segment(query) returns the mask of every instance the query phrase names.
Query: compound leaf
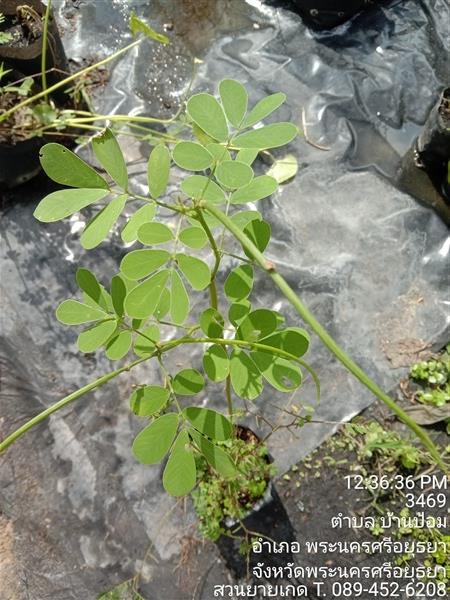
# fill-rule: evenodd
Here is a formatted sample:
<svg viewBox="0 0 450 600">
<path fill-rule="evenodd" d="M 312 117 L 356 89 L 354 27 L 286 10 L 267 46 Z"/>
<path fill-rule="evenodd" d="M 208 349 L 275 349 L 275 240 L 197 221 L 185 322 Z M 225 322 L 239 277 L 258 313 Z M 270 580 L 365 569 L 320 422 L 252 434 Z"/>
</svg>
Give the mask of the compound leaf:
<svg viewBox="0 0 450 600">
<path fill-rule="evenodd" d="M 230 374 L 232 387 L 237 395 L 244 399 L 253 400 L 259 396 L 263 389 L 263 385 L 261 373 L 252 359 L 246 353 L 239 349 L 235 349 L 232 353 L 230 361 Z"/>
<path fill-rule="evenodd" d="M 201 175 L 192 175 L 183 180 L 181 184 L 181 190 L 189 197 L 198 200 L 203 199 L 214 204 L 220 204 L 225 202 L 226 198 L 224 192 L 213 180 Z"/>
<path fill-rule="evenodd" d="M 153 415 L 161 410 L 166 406 L 169 399 L 169 391 L 162 386 L 154 385 L 140 387 L 134 391 L 130 399 L 130 407 L 133 413 L 139 416 L 149 416 Z"/>
<path fill-rule="evenodd" d="M 122 240 L 126 243 L 134 242 L 137 238 L 138 229 L 144 224 L 150 222 L 154 218 L 156 211 L 156 205 L 153 203 L 148 203 L 137 210 L 128 220 L 121 233 Z"/>
<path fill-rule="evenodd" d="M 298 130 L 296 126 L 291 123 L 286 122 L 284 123 L 274 123 L 239 135 L 232 140 L 233 147 L 242 148 L 255 148 L 260 150 L 279 147 L 289 143 L 298 135 Z"/>
<path fill-rule="evenodd" d="M 206 244 L 208 240 L 207 236 L 205 232 L 202 228 L 193 226 L 183 229 L 179 234 L 179 240 L 186 246 L 195 249 L 199 249 L 203 248 Z"/>
<path fill-rule="evenodd" d="M 203 358 L 203 367 L 210 380 L 216 382 L 224 381 L 229 374 L 230 365 L 227 353 L 223 346 L 215 344 L 209 347 L 205 352 Z"/>
<path fill-rule="evenodd" d="M 90 221 L 82 233 L 80 239 L 81 245 L 86 249 L 92 249 L 98 246 L 107 236 L 122 212 L 125 206 L 127 199 L 127 195 L 121 195 L 112 200 Z"/>
<path fill-rule="evenodd" d="M 100 200 L 109 194 L 109 190 L 101 189 L 81 188 L 83 189 L 66 189 L 53 192 L 43 198 L 34 211 L 34 217 L 39 221 L 48 223 L 57 221 L 65 218 Z"/>
<path fill-rule="evenodd" d="M 231 423 L 228 418 L 216 411 L 209 409 L 195 406 L 191 406 L 183 409 L 183 414 L 188 421 L 193 425 L 193 427 L 211 439 L 218 441 L 225 441 L 231 437 L 233 428 Z"/>
<path fill-rule="evenodd" d="M 181 431 L 176 440 L 163 473 L 163 485 L 166 491 L 171 495 L 177 497 L 183 496 L 189 493 L 195 485 L 196 481 L 196 465 L 192 450 L 189 448 L 190 440 L 187 431 Z"/>
<path fill-rule="evenodd" d="M 147 356 L 155 351 L 155 343 L 159 341 L 160 337 L 160 332 L 156 324 L 153 324 L 139 331 L 144 335 L 137 335 L 136 340 L 134 346 L 134 351 L 138 356 L 142 357 Z"/>
<path fill-rule="evenodd" d="M 159 302 L 163 290 L 165 286 L 170 273 L 169 269 L 164 269 L 138 285 L 127 294 L 124 304 L 126 314 L 131 317 L 139 319 L 143 319 L 153 314 Z"/>
<path fill-rule="evenodd" d="M 132 343 L 132 333 L 129 331 L 121 331 L 118 335 L 114 336 L 107 344 L 106 349 L 106 355 L 108 359 L 113 360 L 119 360 L 125 356 L 129 351 L 131 347 Z"/>
<path fill-rule="evenodd" d="M 131 252 L 125 255 L 121 262 L 120 267 L 121 272 L 128 278 L 132 280 L 137 280 L 145 277 L 155 271 L 167 262 L 170 258 L 170 254 L 165 250 L 142 249 Z"/>
<path fill-rule="evenodd" d="M 191 119 L 208 135 L 214 139 L 223 142 L 227 140 L 228 134 L 228 128 L 224 112 L 218 101 L 212 95 L 205 93 L 200 93 L 191 97 L 187 103 L 187 111 Z"/>
<path fill-rule="evenodd" d="M 78 268 L 76 274 L 76 280 L 79 287 L 87 296 L 89 298 L 95 303 L 96 307 L 100 307 L 103 310 L 108 311 L 112 305 L 110 296 L 102 285 L 98 281 L 95 275 L 87 269 L 83 268 Z"/>
<path fill-rule="evenodd" d="M 245 227 L 244 231 L 247 236 L 253 243 L 257 247 L 260 252 L 264 252 L 270 240 L 271 230 L 270 224 L 263 220 L 258 219 L 254 219 Z M 244 252 L 245 252 L 247 256 L 251 257 L 249 252 L 244 248 Z"/>
<path fill-rule="evenodd" d="M 173 323 L 180 325 L 184 323 L 189 314 L 190 306 L 189 296 L 188 295 L 183 282 L 176 270 L 172 270 L 172 274 L 170 298 L 170 312 Z"/>
<path fill-rule="evenodd" d="M 227 277 L 224 286 L 225 293 L 229 300 L 236 302 L 245 299 L 251 292 L 253 285 L 253 269 L 251 265 L 242 265 L 232 270 Z"/>
<path fill-rule="evenodd" d="M 253 172 L 252 168 L 243 162 L 235 161 L 226 161 L 219 164 L 216 169 L 215 175 L 220 184 L 227 188 L 232 189 L 240 188 L 250 183 L 253 178 Z"/>
<path fill-rule="evenodd" d="M 229 79 L 225 79 L 220 82 L 219 87 L 219 91 L 224 111 L 229 122 L 235 127 L 239 127 L 246 113 L 248 101 L 248 95 L 244 86 L 237 81 Z"/>
<path fill-rule="evenodd" d="M 101 165 L 115 182 L 125 191 L 128 186 L 128 176 L 126 164 L 121 149 L 115 136 L 110 129 L 106 128 L 103 132 L 92 139 L 92 144 L 94 153 Z"/>
<path fill-rule="evenodd" d="M 165 243 L 174 239 L 171 229 L 165 224 L 158 222 L 150 222 L 142 225 L 138 231 L 138 240 L 145 245 L 155 245 Z"/>
<path fill-rule="evenodd" d="M 93 321 L 101 320 L 107 317 L 107 314 L 101 310 L 72 299 L 69 299 L 62 302 L 58 307 L 56 311 L 56 317 L 62 324 L 75 325 L 82 324 Z"/>
<path fill-rule="evenodd" d="M 133 443 L 133 452 L 138 461 L 144 464 L 155 464 L 161 461 L 167 453 L 171 447 L 177 431 L 179 418 L 177 414 L 173 413 L 169 413 L 156 419 L 138 434 Z"/>
<path fill-rule="evenodd" d="M 147 176 L 150 194 L 153 199 L 156 199 L 163 195 L 167 187 L 170 169 L 170 153 L 164 144 L 159 144 L 151 151 L 149 158 L 147 170 Z"/>
<path fill-rule="evenodd" d="M 249 127 L 257 123 L 265 118 L 285 102 L 286 96 L 284 93 L 278 92 L 262 99 L 257 103 L 244 120 L 242 127 Z"/>
<path fill-rule="evenodd" d="M 199 324 L 203 332 L 209 337 L 214 338 L 218 338 L 222 336 L 223 332 L 224 323 L 224 319 L 220 313 L 214 308 L 210 307 L 203 312 L 200 318 Z"/>
<path fill-rule="evenodd" d="M 248 184 L 240 188 L 232 193 L 230 201 L 233 204 L 242 204 L 250 202 L 254 202 L 269 196 L 275 192 L 278 186 L 278 185 L 275 179 L 267 175 L 263 175 L 255 178 Z"/>
<path fill-rule="evenodd" d="M 195 290 L 203 290 L 208 286 L 211 280 L 211 273 L 207 264 L 200 259 L 185 254 L 177 253 L 175 258 L 180 269 L 183 274 Z"/>
<path fill-rule="evenodd" d="M 173 159 L 178 166 L 184 169 L 194 171 L 200 171 L 206 169 L 212 165 L 213 161 L 213 157 L 207 149 L 199 143 L 186 141 L 178 142 L 173 150 Z"/>
<path fill-rule="evenodd" d="M 296 158 L 293 154 L 288 154 L 282 158 L 276 160 L 274 164 L 270 168 L 267 173 L 267 175 L 271 176 L 280 184 L 285 182 L 292 178 L 297 174 L 298 168 L 298 162 Z"/>
<path fill-rule="evenodd" d="M 173 390 L 178 395 L 185 396 L 189 396 L 197 394 L 204 388 L 205 382 L 203 377 L 200 372 L 195 369 L 188 368 L 182 370 L 176 374 L 173 380 Z"/>
<path fill-rule="evenodd" d="M 109 187 L 105 179 L 98 174 L 92 167 L 87 164 L 75 154 L 62 145 L 55 143 L 50 143 L 43 146 L 39 154 L 41 166 L 46 174 L 54 181 L 62 185 L 78 188 L 99 188 L 107 190 Z"/>
<path fill-rule="evenodd" d="M 84 353 L 93 352 L 105 344 L 113 334 L 117 327 L 117 322 L 114 318 L 107 321 L 101 322 L 80 333 L 77 340 L 77 345 L 80 351 Z"/>
<path fill-rule="evenodd" d="M 112 278 L 111 283 L 111 295 L 113 307 L 115 312 L 119 317 L 123 316 L 124 312 L 124 302 L 127 292 L 127 288 L 125 283 L 123 279 L 118 274 Z"/>
</svg>

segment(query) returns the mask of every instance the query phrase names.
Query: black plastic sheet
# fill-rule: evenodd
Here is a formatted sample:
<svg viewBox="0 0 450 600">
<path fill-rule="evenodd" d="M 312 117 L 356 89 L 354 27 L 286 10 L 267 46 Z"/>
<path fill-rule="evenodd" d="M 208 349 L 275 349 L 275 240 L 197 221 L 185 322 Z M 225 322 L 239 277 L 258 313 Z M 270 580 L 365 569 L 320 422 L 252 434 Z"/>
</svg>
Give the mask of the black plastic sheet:
<svg viewBox="0 0 450 600">
<path fill-rule="evenodd" d="M 248 86 L 252 103 L 263 94 L 283 90 L 289 99 L 278 115 L 305 128 L 309 140 L 329 150 L 319 149 L 302 138 L 288 148 L 299 160 L 299 174 L 259 208 L 272 225 L 273 239 L 267 253 L 318 319 L 369 374 L 387 391 L 394 389 L 410 364 L 428 348 L 437 349 L 448 340 L 448 254 L 450 245 L 444 221 L 432 210 L 396 187 L 399 167 L 446 83 L 448 43 L 448 6 L 443 0 L 398 2 L 360 16 L 330 32 L 312 33 L 295 13 L 258 2 L 231 0 L 108 2 L 102 0 L 71 2 L 55 2 L 67 55 L 76 62 L 106 56 L 130 40 L 126 22 L 132 8 L 172 38 L 170 47 L 148 44 L 124 57 L 113 67 L 108 84 L 96 100 L 101 111 L 173 115 L 189 88 L 212 91 L 222 77 L 234 77 Z M 211 549 L 201 551 L 189 578 L 181 566 L 173 576 L 183 549 L 183 534 L 195 532 L 195 517 L 163 493 L 159 468 L 138 465 L 131 454 L 131 442 L 141 423 L 129 413 L 128 402 L 132 383 L 158 381 L 153 366 L 142 366 L 54 416 L 26 436 L 0 458 L 0 502 L 5 551 L 0 566 L 0 598 L 70 600 L 90 598 L 135 574 L 143 566 L 142 591 L 151 599 L 178 600 L 211 596 L 209 582 L 225 577 Z M 32 219 L 33 207 L 52 187 L 43 177 L 5 195 L 2 219 L 2 358 L 4 378 L 0 427 L 2 436 L 44 407 L 110 369 L 105 357 L 78 354 L 73 331 L 59 325 L 53 315 L 57 304 L 75 290 L 74 274 L 79 264 L 93 269 L 106 282 L 113 274 L 124 251 L 118 235 L 95 251 L 83 252 L 77 241 L 87 215 L 60 224 L 45 226 Z M 311 424 L 291 436 L 284 429 L 270 439 L 270 447 L 281 472 L 320 443 L 336 428 L 331 422 L 347 420 L 375 400 L 315 339 L 308 357 L 322 382 L 322 400 L 314 418 L 329 423 Z M 284 311 L 290 324 L 300 320 L 264 277 L 258 277 L 254 294 L 255 301 Z M 144 186 L 147 146 L 122 140 L 138 186 Z M 266 391 L 258 405 L 272 420 L 280 414 L 271 406 L 287 399 Z M 314 387 L 308 379 L 293 399 L 295 403 L 315 404 Z M 214 406 L 223 406 L 219 388 L 210 386 L 201 401 Z M 200 354 L 179 352 L 172 359 L 179 366 L 190 365 Z M 194 68 L 194 56 L 203 61 Z"/>
</svg>

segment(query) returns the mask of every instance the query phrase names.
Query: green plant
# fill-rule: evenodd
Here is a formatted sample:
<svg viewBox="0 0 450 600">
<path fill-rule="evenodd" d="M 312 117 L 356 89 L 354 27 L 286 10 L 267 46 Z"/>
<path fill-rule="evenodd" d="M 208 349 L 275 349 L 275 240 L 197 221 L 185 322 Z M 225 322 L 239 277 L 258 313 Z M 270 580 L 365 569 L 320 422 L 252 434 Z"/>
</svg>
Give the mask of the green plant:
<svg viewBox="0 0 450 600">
<path fill-rule="evenodd" d="M 10 82 L 8 89 L 0 88 L 0 99 L 7 92 L 14 92 L 24 98 L 19 102 L 0 102 L 0 122 L 5 136 L 9 128 L 14 128 L 16 137 L 25 138 L 38 136 L 76 137 L 82 139 L 82 132 L 91 135 L 102 130 L 102 126 L 107 120 L 113 128 L 125 135 L 131 135 L 136 138 L 149 141 L 164 139 L 173 142 L 173 138 L 162 132 L 151 129 L 155 123 L 169 124 L 177 118 L 178 113 L 168 119 L 161 119 L 150 117 L 115 114 L 111 115 L 104 115 L 91 110 L 61 109 L 51 100 L 51 94 L 64 88 L 75 100 L 81 96 L 84 100 L 88 100 L 87 87 L 89 83 L 88 76 L 125 53 L 140 45 L 144 40 L 149 39 L 161 44 L 169 44 L 169 39 L 144 23 L 132 12 L 130 19 L 130 29 L 134 37 L 139 36 L 136 40 L 105 58 L 60 80 L 49 87 L 47 83 L 47 55 L 48 27 L 51 10 L 51 0 L 47 4 L 45 13 L 42 19 L 42 37 L 41 72 L 34 77 L 29 77 L 23 82 Z M 31 93 L 35 79 L 41 83 L 42 89 L 35 93 Z M 16 115 L 22 125 L 25 119 L 25 126 L 19 127 L 21 135 L 17 136 Z M 40 16 L 32 11 L 36 19 L 40 20 Z"/>
<path fill-rule="evenodd" d="M 411 368 L 410 375 L 413 380 L 426 388 L 417 392 L 417 399 L 422 403 L 440 407 L 450 402 L 450 343 L 441 355 L 415 364 Z"/>
<path fill-rule="evenodd" d="M 379 465 L 381 472 L 389 472 L 396 471 L 400 466 L 409 469 L 417 469 L 419 466 L 431 463 L 431 457 L 420 448 L 413 443 L 411 439 L 405 438 L 395 431 L 385 429 L 378 423 L 374 421 L 366 424 L 350 423 L 345 428 L 344 435 L 349 439 L 357 453 L 358 459 L 363 463 L 368 461 L 375 462 Z"/>
<path fill-rule="evenodd" d="M 7 32 L 0 31 L 0 45 L 5 44 L 10 42 L 12 38 L 11 34 Z M 0 11 L 0 25 L 5 22 L 5 18 L 4 14 Z"/>
<path fill-rule="evenodd" d="M 263 497 L 268 487 L 270 477 L 275 473 L 275 469 L 270 462 L 266 445 L 255 439 L 250 441 L 238 438 L 219 443 L 227 453 L 236 467 L 237 472 L 235 478 L 229 479 L 220 477 L 201 456 L 198 460 L 197 465 L 199 476 L 199 484 L 192 494 L 194 504 L 199 520 L 199 529 L 203 536 L 214 541 L 224 534 L 228 533 L 227 521 L 233 526 L 241 527 L 240 523 L 259 499 Z"/>
<path fill-rule="evenodd" d="M 245 402 L 256 400 L 267 383 L 279 392 L 290 393 L 302 384 L 302 368 L 309 372 L 318 386 L 317 376 L 302 358 L 308 349 L 309 335 L 305 330 L 285 325 L 283 316 L 275 310 L 252 307 L 250 300 L 255 268 L 259 266 L 324 343 L 346 367 L 415 432 L 441 467 L 446 467 L 429 436 L 350 359 L 312 315 L 263 253 L 270 240 L 270 226 L 257 210 L 249 210 L 247 204 L 269 197 L 277 188 L 277 181 L 267 174 L 255 175 L 252 165 L 260 151 L 281 147 L 296 138 L 298 131 L 292 123 L 275 123 L 253 128 L 283 104 L 286 95 L 278 92 L 259 101 L 249 112 L 247 91 L 238 81 L 223 80 L 219 87 L 220 101 L 206 92 L 193 95 L 186 104 L 186 121 L 192 132 L 192 139 L 176 141 L 171 151 L 163 142 L 154 147 L 148 161 L 148 195 L 142 196 L 134 191 L 119 144 L 109 128 L 92 140 L 93 150 L 108 179 L 59 144 L 47 144 L 40 153 L 43 170 L 57 183 L 71 187 L 53 192 L 42 200 L 34 213 L 38 220 L 48 223 L 61 220 L 91 205 L 104 204 L 82 233 L 80 242 L 87 251 L 101 244 L 118 221 L 126 205 L 133 204 L 137 208 L 120 233 L 126 243 L 138 241 L 144 246 L 125 255 L 107 290 L 91 271 L 81 268 L 76 272 L 82 300 L 67 299 L 57 308 L 57 319 L 68 325 L 89 325 L 78 337 L 78 348 L 85 353 L 102 348 L 110 360 L 121 360 L 131 351 L 139 358 L 74 392 L 20 427 L 0 444 L 1 452 L 25 432 L 57 410 L 145 360 L 156 359 L 161 371 L 161 385 L 141 384 L 131 397 L 131 409 L 139 416 L 151 421 L 134 440 L 133 451 L 140 462 L 156 464 L 169 454 L 162 482 L 169 493 L 178 496 L 188 493 L 197 483 L 196 455 L 201 455 L 222 478 L 236 477 L 236 464 L 219 443 L 231 439 L 235 412 L 233 394 Z M 179 346 L 198 344 L 204 349 L 202 374 L 195 365 L 174 374 L 168 371 L 164 355 Z M 205 387 L 205 374 L 212 384 L 223 383 L 228 415 L 197 406 L 185 406 L 185 399 L 196 395 Z M 178 194 L 168 196 L 166 192 L 173 166 L 191 173 L 182 180 Z M 239 264 L 228 272 L 219 301 L 217 278 L 223 258 L 231 256 Z M 209 289 L 210 306 L 199 315 L 191 310 L 193 293 Z M 174 227 L 155 219 L 162 208 L 177 215 Z M 204 260 L 205 247 L 210 247 L 211 265 Z M 181 335 L 170 338 L 174 327 Z M 242 251 L 234 249 L 237 240 Z"/>
</svg>

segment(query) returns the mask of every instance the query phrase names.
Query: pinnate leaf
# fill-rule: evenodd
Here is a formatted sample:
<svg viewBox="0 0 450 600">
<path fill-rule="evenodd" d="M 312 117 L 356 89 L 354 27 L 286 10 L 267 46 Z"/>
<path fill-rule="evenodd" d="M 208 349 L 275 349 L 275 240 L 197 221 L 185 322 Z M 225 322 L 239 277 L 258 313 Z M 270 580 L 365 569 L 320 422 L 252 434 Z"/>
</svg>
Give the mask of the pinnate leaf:
<svg viewBox="0 0 450 600">
<path fill-rule="evenodd" d="M 205 382 L 203 377 L 200 372 L 195 369 L 187 368 L 189 369 L 184 369 L 177 373 L 173 380 L 173 390 L 178 395 L 185 396 L 189 396 L 197 394 L 203 389 Z"/>
<path fill-rule="evenodd" d="M 40 221 L 48 223 L 57 221 L 65 218 L 100 200 L 109 194 L 109 190 L 101 189 L 96 189 L 85 188 L 81 189 L 69 189 L 59 190 L 51 193 L 42 199 L 33 213 L 35 218 Z"/>
<path fill-rule="evenodd" d="M 244 120 L 243 127 L 249 127 L 264 119 L 285 102 L 286 96 L 284 93 L 278 92 L 262 99 L 255 105 Z"/>
<path fill-rule="evenodd" d="M 162 386 L 154 385 L 140 387 L 134 391 L 130 399 L 130 407 L 133 413 L 139 416 L 149 416 L 153 415 L 161 410 L 166 406 L 169 399 L 169 391 Z"/>
<path fill-rule="evenodd" d="M 138 238 L 140 242 L 146 245 L 155 245 L 165 243 L 169 241 L 174 239 L 173 234 L 170 228 L 166 225 L 162 223 L 154 221 L 156 222 L 147 223 L 141 226 L 138 231 Z"/>
<path fill-rule="evenodd" d="M 111 283 L 111 295 L 113 307 L 115 312 L 119 317 L 123 316 L 124 312 L 124 302 L 127 292 L 127 288 L 125 282 L 121 276 L 117 275 L 112 278 Z"/>
<path fill-rule="evenodd" d="M 98 173 L 75 154 L 60 144 L 54 143 L 50 143 L 43 146 L 39 154 L 41 166 L 46 174 L 54 181 L 62 185 L 78 188 L 91 188 L 108 189 L 108 184 Z"/>
<path fill-rule="evenodd" d="M 179 419 L 177 414 L 173 413 L 169 413 L 156 419 L 138 434 L 133 443 L 133 451 L 138 461 L 144 464 L 155 464 L 161 461 L 167 453 L 171 447 L 177 431 Z"/>
<path fill-rule="evenodd" d="M 191 97 L 187 103 L 187 111 L 191 119 L 207 134 L 214 139 L 222 142 L 226 141 L 228 134 L 228 128 L 224 112 L 218 101 L 212 95 L 205 93 L 200 93 Z"/>
<path fill-rule="evenodd" d="M 298 135 L 298 130 L 296 126 L 291 123 L 285 122 L 280 123 L 275 123 L 240 134 L 232 140 L 233 146 L 240 148 L 255 148 L 260 150 L 279 147 L 289 143 Z"/>
<path fill-rule="evenodd" d="M 203 332 L 209 337 L 214 338 L 218 338 L 222 336 L 223 332 L 224 323 L 224 319 L 220 313 L 214 308 L 210 307 L 203 312 L 200 318 L 200 326 Z"/>
<path fill-rule="evenodd" d="M 214 410 L 195 406 L 191 406 L 184 409 L 183 412 L 184 417 L 190 422 L 193 427 L 211 439 L 218 441 L 225 441 L 231 437 L 233 428 L 230 420 L 220 413 Z"/>
<path fill-rule="evenodd" d="M 170 300 L 170 312 L 173 323 L 180 325 L 184 323 L 188 315 L 189 315 L 190 305 L 189 297 L 187 293 L 183 282 L 176 270 L 172 270 L 172 274 Z"/>
<path fill-rule="evenodd" d="M 219 83 L 219 91 L 224 111 L 229 122 L 235 127 L 239 127 L 246 113 L 248 101 L 248 95 L 244 86 L 237 81 L 229 79 L 225 79 Z"/>
<path fill-rule="evenodd" d="M 240 188 L 233 193 L 230 200 L 232 204 L 242 204 L 250 202 L 254 202 L 269 196 L 275 192 L 278 186 L 276 180 L 271 177 L 266 175 L 262 175 L 255 178 L 248 184 Z"/>
<path fill-rule="evenodd" d="M 263 387 L 262 377 L 259 370 L 253 360 L 246 353 L 239 349 L 235 349 L 231 355 L 230 364 L 230 376 L 233 389 L 238 396 L 244 399 L 253 400 L 261 394 Z"/>
<path fill-rule="evenodd" d="M 110 296 L 105 289 L 98 281 L 95 275 L 89 270 L 85 268 L 77 268 L 76 280 L 79 287 L 95 304 L 95 305 L 103 310 L 108 311 L 112 305 Z"/>
<path fill-rule="evenodd" d="M 170 165 L 170 154 L 167 148 L 164 144 L 159 144 L 151 151 L 149 158 L 147 170 L 147 176 L 150 194 L 153 199 L 157 199 L 165 193 L 169 179 Z"/>
<path fill-rule="evenodd" d="M 216 169 L 215 175 L 220 184 L 227 188 L 232 189 L 240 188 L 248 184 L 253 178 L 253 172 L 252 168 L 243 162 L 235 161 L 226 161 L 219 164 Z"/>
<path fill-rule="evenodd" d="M 108 320 L 98 323 L 79 334 L 77 341 L 77 345 L 80 351 L 84 353 L 93 352 L 105 344 L 117 328 L 117 323 L 115 319 Z"/>
<path fill-rule="evenodd" d="M 134 288 L 127 294 L 124 305 L 126 314 L 131 317 L 141 319 L 148 317 L 153 314 L 159 302 L 161 295 L 169 276 L 170 270 L 164 269 L 149 278 Z"/>
<path fill-rule="evenodd" d="M 56 311 L 56 317 L 62 324 L 75 325 L 82 324 L 93 321 L 101 320 L 107 317 L 107 314 L 101 310 L 75 300 L 69 299 L 62 302 L 58 307 Z"/>
<path fill-rule="evenodd" d="M 92 140 L 93 151 L 101 165 L 115 182 L 125 191 L 128 186 L 128 176 L 126 164 L 120 147 L 116 138 L 110 129 L 106 128 L 100 135 L 95 136 Z"/>
<path fill-rule="evenodd" d="M 255 219 L 248 224 L 245 228 L 244 231 L 248 238 L 250 239 L 260 252 L 264 252 L 270 240 L 271 232 L 270 224 L 263 220 Z M 251 257 L 250 253 L 244 248 L 244 252 L 245 252 L 247 256 Z"/>
<path fill-rule="evenodd" d="M 126 243 L 130 243 L 136 240 L 138 231 L 143 224 L 151 222 L 155 215 L 156 211 L 156 207 L 154 203 L 148 203 L 137 210 L 129 219 L 121 233 L 122 240 Z"/>
<path fill-rule="evenodd" d="M 106 356 L 111 360 L 119 360 L 125 356 L 129 351 L 131 347 L 132 343 L 132 332 L 125 330 L 120 332 L 109 341 L 106 347 Z"/>
<path fill-rule="evenodd" d="M 92 249 L 96 247 L 105 239 L 124 209 L 127 199 L 127 195 L 121 195 L 112 200 L 90 221 L 82 233 L 80 239 L 81 245 L 86 249 Z"/>
<path fill-rule="evenodd" d="M 225 293 L 229 300 L 235 302 L 247 298 L 251 291 L 253 286 L 253 269 L 251 265 L 242 265 L 232 270 L 227 277 L 224 286 Z"/>
<path fill-rule="evenodd" d="M 142 249 L 129 252 L 122 260 L 120 266 L 120 270 L 126 277 L 132 280 L 137 280 L 145 277 L 155 271 L 167 262 L 170 258 L 170 254 L 165 250 Z"/>
<path fill-rule="evenodd" d="M 215 204 L 220 204 L 226 201 L 225 195 L 222 189 L 212 180 L 202 175 L 192 175 L 181 182 L 181 190 L 189 197 L 197 200 L 202 199 Z"/>
<path fill-rule="evenodd" d="M 218 344 L 214 344 L 205 351 L 203 358 L 203 367 L 210 380 L 216 382 L 224 381 L 228 375 L 230 366 L 227 353 L 223 346 Z"/>
<path fill-rule="evenodd" d="M 176 164 L 180 167 L 187 170 L 198 171 L 203 170 L 211 166 L 213 161 L 213 157 L 205 147 L 198 143 L 186 141 L 182 141 L 175 145 L 173 152 L 173 158 Z"/>
<path fill-rule="evenodd" d="M 179 268 L 190 284 L 195 290 L 203 290 L 208 286 L 211 280 L 211 273 L 207 264 L 203 261 L 195 257 L 179 253 L 175 257 Z"/>
<path fill-rule="evenodd" d="M 163 473 L 163 485 L 166 491 L 171 495 L 177 497 L 183 496 L 189 493 L 195 485 L 196 481 L 196 465 L 192 450 L 189 447 L 190 440 L 187 431 L 181 431 L 174 445 Z"/>
</svg>

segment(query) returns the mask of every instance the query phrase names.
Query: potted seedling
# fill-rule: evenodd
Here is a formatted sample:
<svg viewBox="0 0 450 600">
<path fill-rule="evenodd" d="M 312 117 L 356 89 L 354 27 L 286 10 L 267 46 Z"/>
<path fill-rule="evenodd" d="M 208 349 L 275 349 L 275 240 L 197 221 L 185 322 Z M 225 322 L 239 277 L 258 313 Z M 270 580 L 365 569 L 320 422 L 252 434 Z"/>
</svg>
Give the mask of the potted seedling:
<svg viewBox="0 0 450 600">
<path fill-rule="evenodd" d="M 171 123 L 178 115 L 166 120 L 141 116 L 98 114 L 93 108 L 87 91 L 95 82 L 95 74 L 108 63 L 141 44 L 145 38 L 164 44 L 168 43 L 167 37 L 154 31 L 133 13 L 130 19 L 130 29 L 133 35 L 140 37 L 111 55 L 74 73 L 69 74 L 62 46 L 51 15 L 51 0 L 45 6 L 34 0 L 25 5 L 14 0 L 5 4 L 4 13 L 0 13 L 0 104 L 0 186 L 12 187 L 33 177 L 40 169 L 37 150 L 49 141 L 57 141 L 69 146 L 86 135 L 91 135 L 101 130 L 106 121 L 118 131 L 127 128 L 127 134 L 140 139 L 171 138 L 162 131 L 155 131 L 150 127 L 155 123 Z"/>
<path fill-rule="evenodd" d="M 257 174 L 252 167 L 258 152 L 287 145 L 298 136 L 297 126 L 286 122 L 261 123 L 286 101 L 283 92 L 265 97 L 249 110 L 247 90 L 236 80 L 223 80 L 219 86 L 219 98 L 207 93 L 194 94 L 186 103 L 186 117 L 192 136 L 167 145 L 161 142 L 152 149 L 148 162 L 148 194 L 137 193 L 128 177 L 127 166 L 118 141 L 109 128 L 91 140 L 95 156 L 106 173 L 105 177 L 64 147 L 54 142 L 43 147 L 40 154 L 41 165 L 50 178 L 65 187 L 44 197 L 33 214 L 40 222 L 52 224 L 96 204 L 103 205 L 81 233 L 80 244 L 88 251 L 104 242 L 126 208 L 134 210 L 120 232 L 128 247 L 117 272 L 107 281 L 99 281 L 94 273 L 80 266 L 76 277 L 81 295 L 63 301 L 56 310 L 57 319 L 64 325 L 82 327 L 77 342 L 80 352 L 104 352 L 111 361 L 130 360 L 51 406 L 13 432 L 0 443 L 2 452 L 24 433 L 61 408 L 142 363 L 153 360 L 160 369 L 159 381 L 142 381 L 130 396 L 131 410 L 143 420 L 143 426 L 131 445 L 138 461 L 151 466 L 166 460 L 161 481 L 169 494 L 179 497 L 194 491 L 200 514 L 205 498 L 201 486 L 228 485 L 241 502 L 232 515 L 223 510 L 231 495 L 219 492 L 222 516 L 241 519 L 256 499 L 264 496 L 271 471 L 265 448 L 258 442 L 242 448 L 237 420 L 247 415 L 267 385 L 276 394 L 290 394 L 301 387 L 303 376 L 309 373 L 318 385 L 316 374 L 303 359 L 309 347 L 309 335 L 304 328 L 288 325 L 280 312 L 256 304 L 251 292 L 257 269 L 267 276 L 308 325 L 347 368 L 415 432 L 440 467 L 447 469 L 429 436 L 351 360 L 310 313 L 264 253 L 270 239 L 270 225 L 253 206 L 275 193 L 278 181 L 266 174 Z M 181 346 L 201 348 L 202 359 L 180 370 L 170 368 L 167 356 Z M 206 386 L 219 386 L 223 409 L 206 408 L 198 398 Z M 198 313 L 198 295 L 208 290 L 209 305 Z M 183 173 L 178 194 L 168 193 L 168 183 L 179 177 Z M 161 211 L 174 213 L 174 221 L 170 226 L 158 219 Z M 252 473 L 258 474 L 256 487 L 247 485 Z M 224 278 L 221 267 L 225 257 L 230 268 Z M 220 525 L 209 534 L 214 538 L 221 532 Z M 290 425 L 303 424 L 299 418 Z"/>
</svg>

